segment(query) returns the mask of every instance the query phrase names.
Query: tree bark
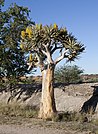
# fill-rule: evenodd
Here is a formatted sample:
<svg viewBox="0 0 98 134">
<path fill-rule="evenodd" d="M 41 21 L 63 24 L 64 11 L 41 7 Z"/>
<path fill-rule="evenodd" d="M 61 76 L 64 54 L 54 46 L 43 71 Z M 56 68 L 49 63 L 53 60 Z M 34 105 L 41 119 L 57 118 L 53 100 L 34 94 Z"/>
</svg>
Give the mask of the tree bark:
<svg viewBox="0 0 98 134">
<path fill-rule="evenodd" d="M 54 90 L 53 86 L 54 80 L 54 68 L 56 68 L 52 65 L 50 66 L 48 66 L 47 69 L 43 70 L 42 73 L 42 96 L 41 101 L 39 114 L 39 118 L 48 119 L 54 118 L 53 117 L 56 113 L 56 108 L 54 94 Z"/>
</svg>

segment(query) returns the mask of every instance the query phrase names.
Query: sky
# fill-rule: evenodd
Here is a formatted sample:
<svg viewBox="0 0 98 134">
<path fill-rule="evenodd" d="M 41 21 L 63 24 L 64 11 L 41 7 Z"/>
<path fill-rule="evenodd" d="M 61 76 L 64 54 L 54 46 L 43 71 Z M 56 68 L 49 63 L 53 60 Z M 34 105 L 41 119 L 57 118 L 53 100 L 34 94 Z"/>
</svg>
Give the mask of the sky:
<svg viewBox="0 0 98 134">
<path fill-rule="evenodd" d="M 87 74 L 98 74 L 98 31 L 98 0 L 5 0 L 5 5 L 4 9 L 7 9 L 11 3 L 15 3 L 21 6 L 23 6 L 28 7 L 31 11 L 30 16 L 35 23 L 41 23 L 44 25 L 48 24 L 48 25 L 56 23 L 59 27 L 66 27 L 69 33 L 70 31 L 77 39 L 79 41 L 84 44 L 84 45 L 86 48 L 83 54 L 81 54 L 79 59 L 74 61 L 74 64 L 72 61 L 71 65 L 73 65 L 73 64 L 78 66 L 82 69 L 84 69 L 84 73 Z M 59 66 L 64 64 L 66 62 L 64 61 L 63 61 L 59 63 Z"/>
</svg>

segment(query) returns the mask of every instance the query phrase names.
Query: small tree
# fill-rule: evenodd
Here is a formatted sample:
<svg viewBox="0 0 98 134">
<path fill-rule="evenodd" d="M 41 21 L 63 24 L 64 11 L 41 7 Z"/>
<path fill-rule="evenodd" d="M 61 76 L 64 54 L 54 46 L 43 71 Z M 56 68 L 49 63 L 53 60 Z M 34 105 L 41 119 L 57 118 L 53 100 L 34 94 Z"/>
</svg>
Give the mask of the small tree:
<svg viewBox="0 0 98 134">
<path fill-rule="evenodd" d="M 67 32 L 66 28 L 58 28 L 58 26 L 56 24 L 48 26 L 49 25 L 43 26 L 41 25 L 43 24 L 36 24 L 36 26 L 28 27 L 27 27 L 26 31 L 22 31 L 21 34 L 22 39 L 21 43 L 21 47 L 22 49 L 30 52 L 29 62 L 29 66 L 32 67 L 35 63 L 35 65 L 40 67 L 42 74 L 42 95 L 40 108 L 39 115 L 40 118 L 52 118 L 53 116 L 56 112 L 56 108 L 54 96 L 54 90 L 53 86 L 54 78 L 54 71 L 56 64 L 65 58 L 70 61 L 72 61 L 84 50 L 84 46 L 81 43 L 77 42 L 76 38 Z M 58 55 L 56 56 L 58 56 L 55 60 L 53 56 L 56 51 Z M 59 55 L 58 53 L 59 51 Z"/>
<path fill-rule="evenodd" d="M 63 83 L 67 84 L 74 83 L 78 83 L 82 81 L 81 76 L 80 76 L 83 72 L 83 70 L 79 68 L 79 67 L 75 65 L 71 66 L 67 65 L 67 67 L 64 63 L 64 65 L 57 68 L 56 67 L 55 74 L 55 82 L 58 83 Z"/>
</svg>

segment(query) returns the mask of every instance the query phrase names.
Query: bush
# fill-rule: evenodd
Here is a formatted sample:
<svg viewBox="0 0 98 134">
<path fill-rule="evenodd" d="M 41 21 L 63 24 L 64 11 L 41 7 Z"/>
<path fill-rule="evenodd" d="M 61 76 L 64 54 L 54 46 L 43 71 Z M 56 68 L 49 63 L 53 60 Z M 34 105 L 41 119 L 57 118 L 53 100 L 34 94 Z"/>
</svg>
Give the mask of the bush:
<svg viewBox="0 0 98 134">
<path fill-rule="evenodd" d="M 73 66 L 64 65 L 60 67 L 58 67 L 55 71 L 55 82 L 58 83 L 63 83 L 67 84 L 74 83 L 78 83 L 82 82 L 82 78 L 80 76 L 83 72 L 83 70 L 79 68 L 79 67 L 75 65 Z"/>
</svg>

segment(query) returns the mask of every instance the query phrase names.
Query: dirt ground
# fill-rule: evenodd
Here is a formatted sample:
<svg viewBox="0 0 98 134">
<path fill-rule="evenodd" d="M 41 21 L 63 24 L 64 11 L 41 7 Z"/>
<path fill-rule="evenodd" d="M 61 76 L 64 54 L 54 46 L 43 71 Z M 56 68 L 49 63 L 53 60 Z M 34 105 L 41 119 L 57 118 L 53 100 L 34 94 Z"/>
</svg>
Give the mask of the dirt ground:
<svg viewBox="0 0 98 134">
<path fill-rule="evenodd" d="M 3 120 L 2 124 L 0 121 L 0 134 L 96 134 L 98 133 L 94 133 L 91 131 L 87 129 L 89 128 L 85 126 L 88 124 L 79 124 L 78 122 L 74 122 L 74 124 L 71 122 L 58 122 L 48 121 L 44 121 L 37 119 L 26 119 L 16 118 L 18 119 L 14 118 L 10 119 L 12 118 L 8 119 L 5 119 Z M 89 124 L 90 126 L 92 125 L 90 124 Z M 5 120 L 5 124 L 4 121 L 4 120 Z M 2 117 L 1 118 L 2 120 Z"/>
<path fill-rule="evenodd" d="M 74 131 L 76 132 L 74 132 L 70 130 L 63 130 L 51 128 L 47 128 L 35 126 L 33 126 L 30 128 L 26 126 L 22 126 L 10 125 L 0 125 L 0 134 L 90 134 L 90 132 L 85 132 L 87 131 L 81 132 Z"/>
<path fill-rule="evenodd" d="M 64 130 L 53 129 L 51 128 L 52 129 L 48 128 L 41 127 L 35 126 L 33 126 L 30 128 L 26 126 L 22 126 L 10 125 L 1 125 L 0 128 L 0 134 L 68 134 L 70 133 Z"/>
</svg>

